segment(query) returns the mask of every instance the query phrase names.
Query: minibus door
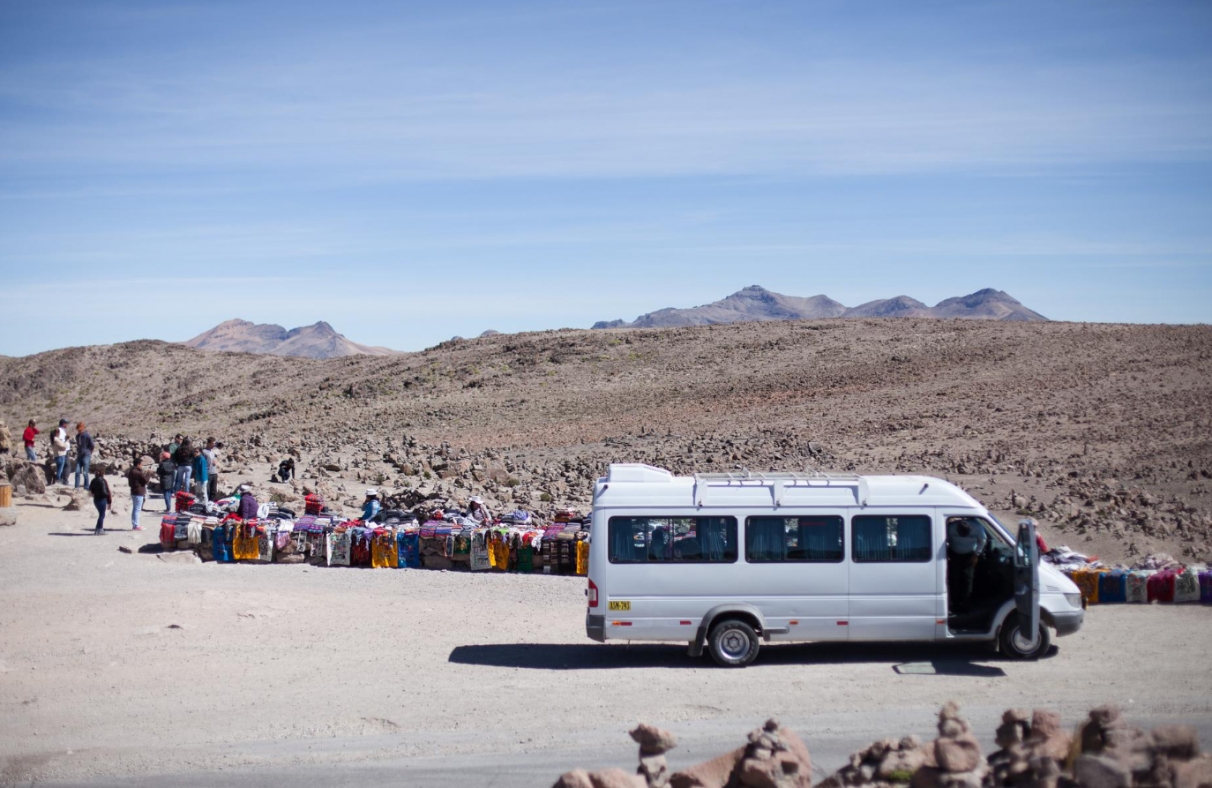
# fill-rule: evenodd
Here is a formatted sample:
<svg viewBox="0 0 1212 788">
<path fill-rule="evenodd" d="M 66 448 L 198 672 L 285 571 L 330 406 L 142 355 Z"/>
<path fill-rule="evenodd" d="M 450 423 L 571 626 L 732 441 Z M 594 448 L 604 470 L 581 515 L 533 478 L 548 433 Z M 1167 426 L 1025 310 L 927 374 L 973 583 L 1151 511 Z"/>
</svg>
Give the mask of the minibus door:
<svg viewBox="0 0 1212 788">
<path fill-rule="evenodd" d="M 1039 555 L 1034 523 L 1029 519 L 1020 523 L 1016 542 L 1014 576 L 1015 604 L 1020 620 L 1025 624 L 1020 629 L 1024 634 L 1030 633 L 1031 641 L 1026 650 L 1033 650 L 1038 646 L 1040 611 Z"/>
</svg>

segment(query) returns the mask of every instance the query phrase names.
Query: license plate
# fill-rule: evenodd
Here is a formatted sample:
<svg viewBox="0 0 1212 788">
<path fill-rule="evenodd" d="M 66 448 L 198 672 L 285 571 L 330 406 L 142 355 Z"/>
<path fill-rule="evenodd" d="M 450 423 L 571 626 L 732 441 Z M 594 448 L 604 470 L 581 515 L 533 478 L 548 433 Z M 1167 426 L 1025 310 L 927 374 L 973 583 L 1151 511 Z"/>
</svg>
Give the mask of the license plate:
<svg viewBox="0 0 1212 788">
<path fill-rule="evenodd" d="M 630 611 L 631 607 L 630 601 L 609 601 L 609 610 L 614 611 Z"/>
</svg>

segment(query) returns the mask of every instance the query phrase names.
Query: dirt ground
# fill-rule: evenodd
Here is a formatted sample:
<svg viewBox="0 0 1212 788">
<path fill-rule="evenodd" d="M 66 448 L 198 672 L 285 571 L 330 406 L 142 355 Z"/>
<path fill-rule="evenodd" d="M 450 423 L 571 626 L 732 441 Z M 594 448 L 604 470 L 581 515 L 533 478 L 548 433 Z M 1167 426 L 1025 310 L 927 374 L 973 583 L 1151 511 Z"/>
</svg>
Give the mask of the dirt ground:
<svg viewBox="0 0 1212 788">
<path fill-rule="evenodd" d="M 592 643 L 584 636 L 583 578 L 365 569 L 176 563 L 138 549 L 156 542 L 158 516 L 145 512 L 146 532 L 127 531 L 129 499 L 121 492 L 106 536 L 90 535 L 94 514 L 19 501 L 19 522 L 0 534 L 0 783 L 25 784 L 32 779 L 78 782 L 250 769 L 317 767 L 425 756 L 450 758 L 584 752 L 609 731 L 623 732 L 639 720 L 665 726 L 716 723 L 741 735 L 771 714 L 800 724 L 901 709 L 927 712 L 949 699 L 984 709 L 1042 706 L 1060 710 L 1071 723 L 1096 704 L 1115 701 L 1139 716 L 1212 720 L 1212 607 L 1093 607 L 1080 634 L 1061 639 L 1050 657 L 1034 663 L 1007 662 L 978 647 L 818 644 L 767 647 L 753 667 L 736 672 L 715 668 L 706 657 L 692 661 L 679 646 Z M 934 676 L 896 671 L 905 663 L 928 663 Z M 903 732 L 874 730 L 871 739 Z"/>
</svg>

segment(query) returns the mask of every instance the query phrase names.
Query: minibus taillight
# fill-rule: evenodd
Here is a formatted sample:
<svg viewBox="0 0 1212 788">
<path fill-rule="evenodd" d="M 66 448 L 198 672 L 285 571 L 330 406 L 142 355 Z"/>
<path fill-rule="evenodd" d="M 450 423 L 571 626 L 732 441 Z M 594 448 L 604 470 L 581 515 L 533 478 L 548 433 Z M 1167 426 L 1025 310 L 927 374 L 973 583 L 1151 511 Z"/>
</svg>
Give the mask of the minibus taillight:
<svg viewBox="0 0 1212 788">
<path fill-rule="evenodd" d="M 595 608 L 599 605 L 598 598 L 598 588 L 591 578 L 588 581 L 588 606 L 591 608 Z"/>
</svg>

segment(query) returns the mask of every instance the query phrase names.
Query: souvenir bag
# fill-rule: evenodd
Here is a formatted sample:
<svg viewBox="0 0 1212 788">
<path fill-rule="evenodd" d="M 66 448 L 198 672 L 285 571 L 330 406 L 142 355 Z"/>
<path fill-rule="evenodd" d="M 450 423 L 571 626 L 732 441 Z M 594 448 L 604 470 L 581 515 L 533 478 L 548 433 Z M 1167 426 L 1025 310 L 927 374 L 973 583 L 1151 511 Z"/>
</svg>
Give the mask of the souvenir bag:
<svg viewBox="0 0 1212 788">
<path fill-rule="evenodd" d="M 531 543 L 524 541 L 517 550 L 517 571 L 526 573 L 533 572 L 534 568 L 534 550 Z"/>
<path fill-rule="evenodd" d="M 191 519 L 187 527 L 187 541 L 189 545 L 196 546 L 201 544 L 202 535 L 202 531 L 205 520 L 194 518 Z"/>
<path fill-rule="evenodd" d="M 191 524 L 196 520 L 199 524 L 205 519 L 195 518 L 183 513 L 179 513 L 174 520 L 174 540 L 178 542 L 188 539 Z"/>
<path fill-rule="evenodd" d="M 1175 578 L 1175 586 L 1174 603 L 1194 603 L 1200 601 L 1200 591 L 1198 575 L 1190 569 L 1186 569 Z"/>
<path fill-rule="evenodd" d="M 371 566 L 371 533 L 370 529 L 358 526 L 350 529 L 351 537 L 350 560 L 350 566 Z"/>
<path fill-rule="evenodd" d="M 484 571 L 491 568 L 487 539 L 488 531 L 484 529 L 478 529 L 473 532 L 470 548 L 469 561 L 471 571 Z"/>
<path fill-rule="evenodd" d="M 213 550 L 214 532 L 217 524 L 203 524 L 201 531 L 199 544 L 195 547 L 195 551 L 202 561 L 207 561 L 214 560 Z"/>
<path fill-rule="evenodd" d="M 1114 570 L 1099 574 L 1099 596 L 1100 604 L 1108 604 L 1123 603 L 1127 602 L 1126 595 L 1127 572 L 1123 570 Z"/>
<path fill-rule="evenodd" d="M 326 545 L 327 565 L 332 566 L 350 566 L 351 533 L 347 530 L 333 532 L 328 534 Z"/>
</svg>

